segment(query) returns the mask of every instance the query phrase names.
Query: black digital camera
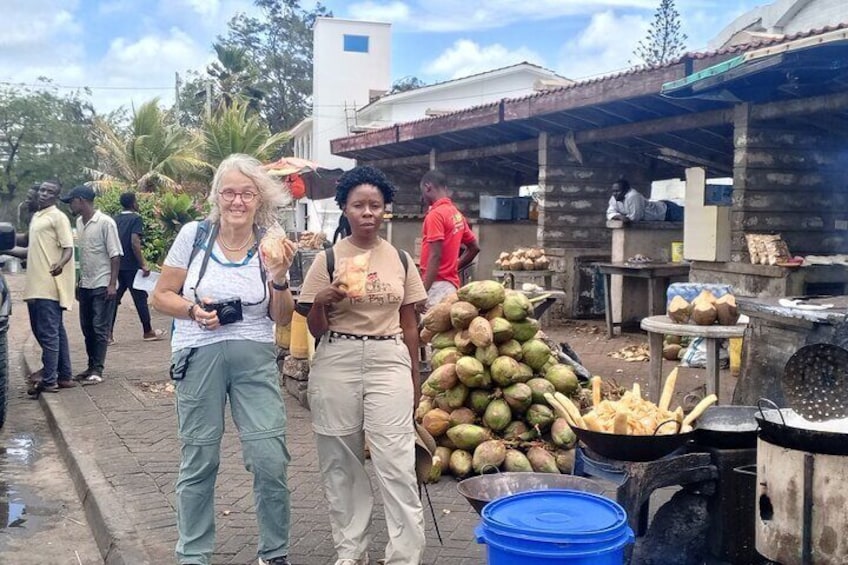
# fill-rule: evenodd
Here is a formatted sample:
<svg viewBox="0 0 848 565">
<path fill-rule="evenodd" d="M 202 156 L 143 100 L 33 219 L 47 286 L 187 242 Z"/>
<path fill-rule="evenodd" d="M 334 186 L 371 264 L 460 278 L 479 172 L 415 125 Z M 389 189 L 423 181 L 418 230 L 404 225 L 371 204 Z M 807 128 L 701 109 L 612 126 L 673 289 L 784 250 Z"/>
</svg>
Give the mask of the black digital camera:
<svg viewBox="0 0 848 565">
<path fill-rule="evenodd" d="M 210 312 L 214 310 L 217 314 L 220 326 L 226 325 L 238 322 L 243 320 L 242 302 L 241 299 L 236 297 L 223 300 L 217 302 L 200 304 L 203 309 Z"/>
</svg>

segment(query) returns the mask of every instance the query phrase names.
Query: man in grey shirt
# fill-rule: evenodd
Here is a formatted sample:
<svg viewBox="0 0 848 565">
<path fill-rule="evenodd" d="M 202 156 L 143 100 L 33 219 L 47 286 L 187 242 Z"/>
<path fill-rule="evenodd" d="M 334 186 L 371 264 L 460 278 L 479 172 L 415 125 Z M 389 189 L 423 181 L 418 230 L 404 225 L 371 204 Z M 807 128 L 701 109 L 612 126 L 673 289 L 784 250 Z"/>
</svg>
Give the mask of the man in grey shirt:
<svg viewBox="0 0 848 565">
<path fill-rule="evenodd" d="M 665 200 L 654 201 L 647 198 L 631 187 L 628 181 L 622 178 L 614 183 L 606 214 L 607 220 L 620 220 L 624 222 L 653 222 L 670 221 L 679 222 L 683 221 L 684 211 L 682 207 L 673 202 Z"/>
<path fill-rule="evenodd" d="M 60 200 L 70 205 L 71 210 L 77 218 L 76 225 L 81 266 L 78 294 L 80 306 L 80 322 L 85 341 L 88 363 L 88 368 L 73 378 L 85 384 L 96 384 L 102 382 L 104 366 L 112 318 L 113 302 L 116 296 L 120 260 L 123 253 L 116 224 L 112 218 L 94 208 L 95 192 L 88 186 L 77 186 Z"/>
</svg>

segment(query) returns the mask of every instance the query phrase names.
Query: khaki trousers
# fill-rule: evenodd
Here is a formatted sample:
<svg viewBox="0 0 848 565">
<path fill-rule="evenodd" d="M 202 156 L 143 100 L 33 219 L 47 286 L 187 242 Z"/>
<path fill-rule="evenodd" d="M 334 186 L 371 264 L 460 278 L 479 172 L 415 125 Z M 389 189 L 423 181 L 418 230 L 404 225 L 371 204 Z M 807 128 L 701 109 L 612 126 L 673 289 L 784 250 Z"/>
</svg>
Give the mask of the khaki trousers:
<svg viewBox="0 0 848 565">
<path fill-rule="evenodd" d="M 366 554 L 370 539 L 368 530 L 373 508 L 372 491 L 364 460 L 364 440 L 367 433 L 374 471 L 383 500 L 389 537 L 385 551 L 386 565 L 420 565 L 425 545 L 423 510 L 418 493 L 414 462 L 413 393 L 410 358 L 407 347 L 400 338 L 379 341 L 331 338 L 326 334 L 315 353 L 309 379 L 308 394 L 319 461 L 335 546 L 339 559 L 360 559 Z"/>
</svg>

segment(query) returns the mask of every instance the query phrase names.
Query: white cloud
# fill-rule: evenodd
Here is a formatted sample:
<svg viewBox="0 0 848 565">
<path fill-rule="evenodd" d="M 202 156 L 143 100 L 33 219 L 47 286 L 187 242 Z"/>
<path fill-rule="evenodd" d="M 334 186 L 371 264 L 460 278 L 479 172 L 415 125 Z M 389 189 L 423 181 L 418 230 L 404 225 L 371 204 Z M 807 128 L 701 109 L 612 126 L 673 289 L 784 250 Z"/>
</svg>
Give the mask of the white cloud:
<svg viewBox="0 0 848 565">
<path fill-rule="evenodd" d="M 618 15 L 610 9 L 593 15 L 588 26 L 574 39 L 565 43 L 561 49 L 557 70 L 568 78 L 579 79 L 621 70 L 630 66 L 629 61 L 634 60 L 633 52 L 641 38 L 645 36 L 650 23 L 648 19 L 634 15 Z"/>
<path fill-rule="evenodd" d="M 525 47 L 511 50 L 499 44 L 482 46 L 468 39 L 460 39 L 424 67 L 424 72 L 431 75 L 444 76 L 452 78 L 458 78 L 526 61 L 541 65 L 543 65 L 543 59 L 537 53 Z"/>
<path fill-rule="evenodd" d="M 92 73 L 102 78 L 99 84 L 114 89 L 125 87 L 130 90 L 115 90 L 111 92 L 106 88 L 95 92 L 100 102 L 112 108 L 122 104 L 129 105 L 131 101 L 136 105 L 148 99 L 158 96 L 169 102 L 173 100 L 175 72 L 183 72 L 187 69 L 202 67 L 213 58 L 206 45 L 200 45 L 183 31 L 176 27 L 163 34 L 150 34 L 135 40 L 119 37 L 112 41 L 104 57 L 93 66 Z"/>
<path fill-rule="evenodd" d="M 213 16 L 217 14 L 221 5 L 218 0 L 183 0 L 182 3 L 186 5 L 198 14 L 202 16 Z"/>
<path fill-rule="evenodd" d="M 390 22 L 396 25 L 403 24 L 409 21 L 411 10 L 410 6 L 404 2 L 398 1 L 383 4 L 371 1 L 349 5 L 347 13 L 348 17 L 358 20 L 380 22 Z"/>
<path fill-rule="evenodd" d="M 449 32 L 453 31 L 468 32 L 476 30 L 497 28 L 518 22 L 544 20 L 566 16 L 587 15 L 604 8 L 654 10 L 658 0 L 595 0 L 591 2 L 584 0 L 469 0 L 460 3 L 455 0 L 429 0 L 425 2 L 407 3 L 398 1 L 384 2 L 370 0 L 348 6 L 347 15 L 358 18 L 357 14 L 367 14 L 372 17 L 381 16 L 381 21 L 390 21 L 402 28 L 409 28 L 418 31 Z"/>
</svg>

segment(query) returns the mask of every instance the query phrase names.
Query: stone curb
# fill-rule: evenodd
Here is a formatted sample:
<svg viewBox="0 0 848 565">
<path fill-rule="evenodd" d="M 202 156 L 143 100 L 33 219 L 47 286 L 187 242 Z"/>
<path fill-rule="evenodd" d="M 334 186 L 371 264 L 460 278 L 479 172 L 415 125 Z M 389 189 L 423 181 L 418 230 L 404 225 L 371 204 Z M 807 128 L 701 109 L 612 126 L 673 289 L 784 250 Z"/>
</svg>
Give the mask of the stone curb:
<svg viewBox="0 0 848 565">
<path fill-rule="evenodd" d="M 115 492 L 92 456 L 94 450 L 82 448 L 91 445 L 90 434 L 83 433 L 83 425 L 89 432 L 98 427 L 89 420 L 86 424 L 75 422 L 63 403 L 72 399 L 75 412 L 86 415 L 97 411 L 88 395 L 80 389 L 64 390 L 61 394 L 41 394 L 39 401 L 45 413 L 47 422 L 75 487 L 105 565 L 150 565 L 154 563 L 145 549 L 137 530 L 126 514 Z"/>
</svg>

